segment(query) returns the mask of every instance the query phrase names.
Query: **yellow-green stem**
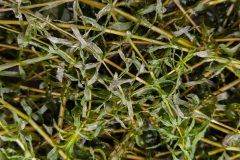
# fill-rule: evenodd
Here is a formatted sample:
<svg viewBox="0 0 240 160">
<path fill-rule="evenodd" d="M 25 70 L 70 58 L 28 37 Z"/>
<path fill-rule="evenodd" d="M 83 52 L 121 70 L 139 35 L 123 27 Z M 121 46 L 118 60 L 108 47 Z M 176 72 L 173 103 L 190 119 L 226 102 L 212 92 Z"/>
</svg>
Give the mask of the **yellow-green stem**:
<svg viewBox="0 0 240 160">
<path fill-rule="evenodd" d="M 67 155 L 62 151 L 64 150 L 58 149 L 58 147 L 52 140 L 45 131 L 43 131 L 41 127 L 34 121 L 33 121 L 31 117 L 28 116 L 16 108 L 17 107 L 12 106 L 12 105 L 1 98 L 0 99 L 0 103 L 4 105 L 4 107 L 5 107 L 11 111 L 15 113 L 19 116 L 25 120 L 40 134 L 52 147 L 57 148 L 59 153 L 62 157 L 64 159 L 68 159 Z"/>
</svg>

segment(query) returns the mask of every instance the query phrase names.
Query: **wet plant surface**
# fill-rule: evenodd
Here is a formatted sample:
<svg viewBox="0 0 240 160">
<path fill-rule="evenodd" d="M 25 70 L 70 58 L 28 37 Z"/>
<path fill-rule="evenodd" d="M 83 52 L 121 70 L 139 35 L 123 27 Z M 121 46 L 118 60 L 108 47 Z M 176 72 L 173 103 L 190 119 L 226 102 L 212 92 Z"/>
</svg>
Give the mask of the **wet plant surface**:
<svg viewBox="0 0 240 160">
<path fill-rule="evenodd" d="M 83 0 L 63 0 L 59 1 L 35 0 L 1 0 L 0 5 L 0 159 L 47 159 L 51 160 L 62 159 L 109 159 L 113 160 L 122 159 L 142 160 L 146 159 L 187 160 L 197 159 L 202 160 L 232 160 L 240 158 L 240 45 L 240 1 L 236 0 Z"/>
</svg>

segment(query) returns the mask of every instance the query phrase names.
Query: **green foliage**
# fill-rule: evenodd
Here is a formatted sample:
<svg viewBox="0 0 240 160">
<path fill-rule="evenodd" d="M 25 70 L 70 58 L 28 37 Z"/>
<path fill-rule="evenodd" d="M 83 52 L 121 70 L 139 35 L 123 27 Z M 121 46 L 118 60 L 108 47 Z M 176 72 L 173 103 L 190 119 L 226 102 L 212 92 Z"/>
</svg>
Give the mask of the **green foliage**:
<svg viewBox="0 0 240 160">
<path fill-rule="evenodd" d="M 200 0 L 148 0 L 107 0 L 84 0 L 38 1 L 20 0 L 14 1 L 0 0 L 0 160 L 23 159 L 29 160 L 46 159 L 50 160 L 65 159 L 133 159 L 137 160 L 150 159 L 172 159 L 176 160 L 209 159 L 238 159 L 240 155 L 240 138 L 239 134 L 240 120 L 240 73 L 239 2 L 223 0 L 206 1 Z"/>
</svg>

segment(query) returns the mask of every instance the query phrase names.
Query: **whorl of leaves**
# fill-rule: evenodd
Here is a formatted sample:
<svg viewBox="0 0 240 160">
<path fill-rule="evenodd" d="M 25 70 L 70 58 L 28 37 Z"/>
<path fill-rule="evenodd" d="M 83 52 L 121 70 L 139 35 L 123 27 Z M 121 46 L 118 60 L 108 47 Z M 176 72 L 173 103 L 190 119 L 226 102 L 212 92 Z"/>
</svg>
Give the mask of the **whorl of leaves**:
<svg viewBox="0 0 240 160">
<path fill-rule="evenodd" d="M 109 159 L 113 160 L 122 159 L 142 160 L 147 159 L 184 159 L 188 160 L 195 159 L 232 160 L 240 158 L 240 58 L 240 0 L 84 0 L 0 0 L 0 160 L 15 159 L 45 159 L 53 160 L 60 159 Z"/>
</svg>

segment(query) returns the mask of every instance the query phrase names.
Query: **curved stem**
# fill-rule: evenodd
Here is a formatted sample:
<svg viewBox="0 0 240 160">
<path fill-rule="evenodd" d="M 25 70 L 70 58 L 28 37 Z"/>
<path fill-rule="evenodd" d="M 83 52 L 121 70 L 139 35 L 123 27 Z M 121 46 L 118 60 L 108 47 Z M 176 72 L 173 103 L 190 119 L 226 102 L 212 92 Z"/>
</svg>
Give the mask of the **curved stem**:
<svg viewBox="0 0 240 160">
<path fill-rule="evenodd" d="M 40 134 L 52 147 L 57 148 L 57 143 L 56 145 L 44 130 L 42 130 L 42 129 L 33 119 L 22 112 L 15 107 L 10 104 L 1 98 L 0 99 L 0 104 L 1 102 L 4 106 L 6 108 L 13 112 L 14 112 L 19 116 L 25 120 Z M 68 159 L 67 155 L 62 151 L 64 150 L 58 149 L 59 154 L 61 155 L 63 159 Z"/>
<path fill-rule="evenodd" d="M 178 43 L 190 49 L 196 49 L 199 47 L 194 46 L 191 42 L 185 39 L 175 37 L 173 34 L 159 27 L 157 27 L 148 22 L 142 21 L 141 21 L 137 18 L 136 17 L 121 10 L 116 8 L 113 8 L 113 11 L 126 18 L 136 23 L 138 23 L 143 26 L 148 28 L 155 32 L 156 32 L 165 36 L 169 39 L 172 40 L 174 40 Z M 81 2 L 96 8 L 101 9 L 104 7 L 105 7 L 105 5 L 99 2 L 98 2 L 91 0 L 78 0 Z"/>
<path fill-rule="evenodd" d="M 110 29 L 107 28 L 103 30 L 101 29 L 90 26 L 76 25 L 77 28 L 81 30 L 90 30 L 102 32 L 102 31 L 106 33 L 112 34 L 120 36 L 126 36 L 126 33 L 124 32 L 119 31 Z M 132 35 L 132 38 L 135 39 L 145 41 L 153 44 L 160 45 L 168 45 L 168 44 L 164 42 L 148 38 L 136 35 Z M 0 24 L 9 25 L 20 25 L 20 22 L 15 20 L 0 20 Z M 70 29 L 72 24 L 56 23 L 53 24 L 61 28 L 65 28 Z M 180 49 L 187 52 L 188 50 L 187 48 L 181 47 L 181 48 L 177 46 L 173 45 L 169 45 L 169 46 L 173 48 Z M 27 25 L 30 24 L 26 21 L 22 21 L 22 25 Z"/>
</svg>

